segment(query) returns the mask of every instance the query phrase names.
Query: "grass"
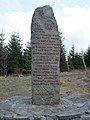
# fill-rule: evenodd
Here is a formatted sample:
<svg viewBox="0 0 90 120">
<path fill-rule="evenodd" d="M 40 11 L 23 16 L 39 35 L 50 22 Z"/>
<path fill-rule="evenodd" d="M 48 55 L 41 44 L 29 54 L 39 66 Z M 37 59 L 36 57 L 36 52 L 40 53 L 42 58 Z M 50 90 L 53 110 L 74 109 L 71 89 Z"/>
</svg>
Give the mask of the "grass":
<svg viewBox="0 0 90 120">
<path fill-rule="evenodd" d="M 76 71 L 78 72 L 69 73 L 71 72 L 65 73 L 61 73 L 60 76 L 60 94 L 66 95 L 70 95 L 75 94 L 75 95 L 80 94 L 89 94 L 90 92 L 90 77 L 88 77 L 86 73 L 84 72 L 86 71 Z M 32 92 L 31 91 L 31 78 L 30 76 L 24 77 L 14 77 L 10 76 L 6 78 L 4 77 L 0 77 L 0 101 L 7 99 L 8 97 L 15 96 L 31 96 Z"/>
<path fill-rule="evenodd" d="M 0 77 L 0 100 L 7 99 L 5 98 L 10 97 L 16 95 L 27 96 L 31 96 L 31 78 L 29 77 L 10 77 L 4 78 L 6 77 Z"/>
</svg>

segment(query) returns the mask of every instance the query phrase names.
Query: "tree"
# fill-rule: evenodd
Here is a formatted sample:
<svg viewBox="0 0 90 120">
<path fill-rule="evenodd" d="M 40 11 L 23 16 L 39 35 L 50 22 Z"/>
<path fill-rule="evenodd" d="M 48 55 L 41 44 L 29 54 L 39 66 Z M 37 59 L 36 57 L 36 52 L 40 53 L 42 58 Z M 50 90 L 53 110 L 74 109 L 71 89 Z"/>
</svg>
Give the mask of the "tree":
<svg viewBox="0 0 90 120">
<path fill-rule="evenodd" d="M 24 49 L 23 60 L 23 70 L 26 70 L 23 72 L 30 73 L 31 73 L 31 43 L 29 42 L 27 42 L 26 49 Z"/>
<path fill-rule="evenodd" d="M 9 41 L 8 48 L 8 72 L 11 73 L 17 73 L 15 72 L 19 73 L 22 68 L 22 50 L 21 39 L 19 35 L 19 33 L 14 32 L 12 36 L 11 35 L 11 40 Z"/>
<path fill-rule="evenodd" d="M 69 53 L 69 68 L 72 69 L 83 69 L 84 67 L 82 57 L 78 52 L 75 52 L 75 48 L 73 44 L 71 51 Z"/>
<path fill-rule="evenodd" d="M 67 70 L 67 65 L 65 55 L 66 54 L 65 47 L 63 44 L 63 42 L 65 38 L 63 38 L 61 30 L 59 33 L 60 45 L 60 71 L 62 72 Z"/>
<path fill-rule="evenodd" d="M 82 56 L 79 56 L 81 55 L 76 52 L 75 55 L 75 63 L 74 68 L 77 69 L 84 69 L 83 60 L 82 61 Z"/>
<path fill-rule="evenodd" d="M 3 33 L 3 29 L 0 35 L 0 75 L 7 75 L 7 50 L 5 45 L 4 44 L 5 37 L 4 39 L 5 34 Z"/>
<path fill-rule="evenodd" d="M 85 54 L 84 53 L 85 62 L 88 68 L 89 66 L 90 68 L 90 47 L 88 47 L 88 48 Z"/>
<path fill-rule="evenodd" d="M 69 53 L 69 65 L 71 69 L 74 69 L 75 67 L 75 49 L 74 45 L 73 45 Z"/>
</svg>

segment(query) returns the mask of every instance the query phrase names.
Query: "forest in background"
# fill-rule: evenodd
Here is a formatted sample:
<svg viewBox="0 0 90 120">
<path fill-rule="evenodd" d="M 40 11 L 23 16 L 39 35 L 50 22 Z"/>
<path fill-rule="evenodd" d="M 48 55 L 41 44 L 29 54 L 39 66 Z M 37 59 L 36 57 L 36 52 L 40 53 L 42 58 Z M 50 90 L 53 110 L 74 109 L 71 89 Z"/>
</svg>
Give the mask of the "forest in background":
<svg viewBox="0 0 90 120">
<path fill-rule="evenodd" d="M 12 33 L 14 34 L 12 34 L 10 39 L 7 45 L 5 45 L 5 35 L 2 31 L 0 34 L 0 76 L 5 76 L 17 74 L 15 75 L 30 75 L 31 73 L 31 44 L 32 43 L 28 42 L 27 41 L 26 48 L 23 48 L 21 42 L 22 41 L 20 36 L 19 33 L 15 32 Z M 60 46 L 60 71 L 63 72 L 65 71 L 80 70 L 78 69 L 82 70 L 87 69 L 90 67 L 90 47 L 88 47 L 86 51 L 84 53 L 75 52 L 75 48 L 73 44 L 72 47 L 69 52 L 68 56 L 66 56 L 66 52 L 67 52 L 65 49 L 65 44 L 64 46 L 63 42 L 65 38 L 63 36 L 61 31 L 59 32 Z"/>
</svg>

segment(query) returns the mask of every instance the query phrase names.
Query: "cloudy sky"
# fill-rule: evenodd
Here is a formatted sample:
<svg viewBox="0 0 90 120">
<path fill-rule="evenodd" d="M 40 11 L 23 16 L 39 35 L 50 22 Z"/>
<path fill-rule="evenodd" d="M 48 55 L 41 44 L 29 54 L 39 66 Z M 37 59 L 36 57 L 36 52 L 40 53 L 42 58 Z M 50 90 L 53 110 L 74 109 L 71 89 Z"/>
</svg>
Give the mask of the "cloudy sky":
<svg viewBox="0 0 90 120">
<path fill-rule="evenodd" d="M 22 42 L 24 45 L 28 42 L 26 41 L 30 41 L 30 32 L 31 20 L 34 10 L 38 7 L 44 6 L 45 5 L 49 5 L 53 8 L 54 14 L 56 18 L 58 25 L 59 30 L 61 29 L 65 38 L 64 42 L 66 50 L 69 51 L 71 48 L 73 44 L 74 44 L 76 51 L 80 51 L 79 52 L 83 49 L 85 52 L 90 44 L 90 0 L 0 0 L 0 32 L 3 30 L 5 34 L 6 39 L 5 42 L 8 43 L 12 34 L 13 34 L 13 31 L 19 32 L 22 39 Z"/>
</svg>

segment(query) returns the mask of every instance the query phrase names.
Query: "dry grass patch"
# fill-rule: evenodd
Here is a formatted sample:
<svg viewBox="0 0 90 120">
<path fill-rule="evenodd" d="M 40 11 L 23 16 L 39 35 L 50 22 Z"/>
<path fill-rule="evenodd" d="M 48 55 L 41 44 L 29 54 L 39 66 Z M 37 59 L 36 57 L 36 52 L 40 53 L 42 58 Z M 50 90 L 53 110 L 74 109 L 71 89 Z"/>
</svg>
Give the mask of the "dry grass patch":
<svg viewBox="0 0 90 120">
<path fill-rule="evenodd" d="M 69 72 L 65 73 L 65 72 L 60 74 L 60 94 L 66 95 L 70 95 L 75 94 L 73 95 L 84 94 L 89 94 L 90 92 L 90 80 L 88 76 L 86 75 L 85 71 L 77 71 L 75 72 Z M 31 78 L 30 76 L 24 77 L 13 77 L 11 76 L 6 78 L 4 77 L 0 77 L 0 101 L 9 98 L 7 97 L 16 96 L 31 96 L 32 92 L 31 91 Z"/>
<path fill-rule="evenodd" d="M 0 77 L 0 99 L 2 100 L 7 98 L 8 97 L 15 96 L 13 95 L 27 96 L 31 96 L 31 77 L 10 77 L 4 78 L 6 77 Z"/>
</svg>

